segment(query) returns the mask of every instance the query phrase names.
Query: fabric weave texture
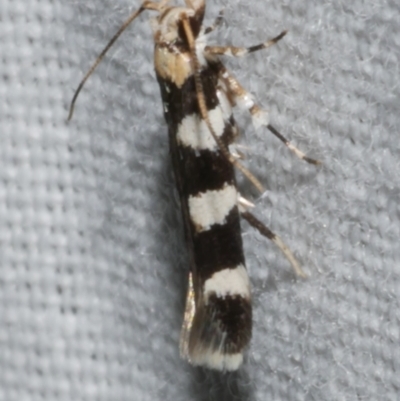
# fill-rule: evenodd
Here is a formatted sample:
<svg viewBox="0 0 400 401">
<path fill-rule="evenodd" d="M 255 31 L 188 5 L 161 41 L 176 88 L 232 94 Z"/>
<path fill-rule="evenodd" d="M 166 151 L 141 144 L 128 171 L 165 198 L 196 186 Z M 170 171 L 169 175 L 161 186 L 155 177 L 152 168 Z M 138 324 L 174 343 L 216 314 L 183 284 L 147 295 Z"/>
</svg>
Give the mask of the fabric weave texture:
<svg viewBox="0 0 400 401">
<path fill-rule="evenodd" d="M 325 0 L 283 2 L 239 0 L 210 2 L 207 6 L 206 22 L 211 23 L 223 7 L 225 23 L 208 39 L 215 44 L 254 45 L 289 29 L 288 35 L 274 47 L 239 60 L 224 58 L 227 66 L 270 113 L 272 124 L 309 155 L 324 162 L 318 169 L 299 160 L 265 130 L 255 132 L 246 113 L 237 113 L 248 168 L 265 184 L 267 191 L 260 196 L 238 173 L 242 194 L 256 204 L 255 214 L 289 245 L 310 277 L 304 281 L 296 278 L 278 249 L 243 222 L 243 235 L 247 264 L 253 288 L 254 334 L 243 368 L 237 373 L 224 375 L 192 368 L 179 358 L 178 347 L 187 278 L 188 258 L 168 150 L 167 130 L 152 62 L 153 42 L 148 13 L 140 17 L 117 42 L 80 93 L 72 121 L 66 124 L 69 102 L 82 76 L 137 2 L 103 0 L 78 2 L 6 0 L 1 7 L 0 51 L 0 401 L 128 400 L 133 401 L 278 400 L 398 400 L 400 388 L 399 315 L 400 273 L 400 161 L 400 93 L 398 68 L 400 51 L 400 7 L 396 1 L 355 0 L 349 3 Z"/>
</svg>

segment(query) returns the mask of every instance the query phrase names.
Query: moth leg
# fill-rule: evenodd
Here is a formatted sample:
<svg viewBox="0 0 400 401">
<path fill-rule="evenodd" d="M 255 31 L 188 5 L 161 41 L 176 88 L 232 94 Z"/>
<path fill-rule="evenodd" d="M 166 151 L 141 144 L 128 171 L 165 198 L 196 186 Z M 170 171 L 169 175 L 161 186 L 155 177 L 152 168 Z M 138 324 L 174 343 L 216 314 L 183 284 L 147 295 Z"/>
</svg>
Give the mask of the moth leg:
<svg viewBox="0 0 400 401">
<path fill-rule="evenodd" d="M 222 55 L 238 57 L 242 57 L 250 53 L 264 49 L 270 47 L 276 43 L 286 35 L 288 31 L 284 31 L 274 38 L 260 44 L 248 47 L 224 46 L 205 46 L 205 52 L 212 55 Z"/>
<path fill-rule="evenodd" d="M 320 161 L 310 158 L 296 147 L 275 128 L 269 123 L 269 114 L 266 110 L 262 110 L 255 102 L 254 98 L 221 63 L 220 71 L 220 78 L 225 84 L 228 96 L 233 105 L 237 105 L 239 108 L 248 110 L 251 114 L 253 125 L 256 130 L 263 126 L 265 127 L 280 140 L 299 158 L 311 164 L 318 165 L 322 163 Z"/>
<path fill-rule="evenodd" d="M 205 27 L 204 34 L 206 35 L 212 32 L 216 29 L 222 24 L 223 20 L 223 18 L 224 10 L 220 10 L 220 11 L 218 15 L 212 25 L 206 28 Z"/>
<path fill-rule="evenodd" d="M 229 151 L 234 158 L 240 160 L 245 160 L 246 158 L 246 153 L 241 149 L 245 149 L 248 150 L 248 148 L 240 144 L 236 143 L 233 143 L 229 145 Z"/>
<path fill-rule="evenodd" d="M 296 274 L 302 278 L 306 278 L 307 276 L 301 268 L 299 263 L 287 245 L 283 242 L 281 238 L 275 234 L 266 226 L 252 214 L 245 209 L 243 212 L 243 208 L 239 204 L 239 209 L 241 209 L 241 215 L 248 223 L 259 231 L 261 235 L 265 236 L 273 242 L 281 251 L 288 260 Z"/>
<path fill-rule="evenodd" d="M 189 45 L 190 53 L 194 71 L 194 80 L 199 109 L 201 117 L 204 121 L 221 152 L 223 156 L 245 175 L 248 180 L 261 192 L 263 192 L 264 188 L 258 179 L 245 167 L 236 159 L 232 156 L 223 141 L 217 135 L 211 123 L 209 114 L 207 108 L 204 90 L 202 80 L 200 73 L 201 69 L 201 65 L 197 56 L 195 39 L 188 16 L 182 15 L 182 25 Z"/>
<path fill-rule="evenodd" d="M 247 199 L 243 197 L 239 194 L 238 201 L 238 202 L 239 211 L 242 213 L 246 212 L 249 209 L 255 207 L 255 206 L 252 202 Z"/>
</svg>

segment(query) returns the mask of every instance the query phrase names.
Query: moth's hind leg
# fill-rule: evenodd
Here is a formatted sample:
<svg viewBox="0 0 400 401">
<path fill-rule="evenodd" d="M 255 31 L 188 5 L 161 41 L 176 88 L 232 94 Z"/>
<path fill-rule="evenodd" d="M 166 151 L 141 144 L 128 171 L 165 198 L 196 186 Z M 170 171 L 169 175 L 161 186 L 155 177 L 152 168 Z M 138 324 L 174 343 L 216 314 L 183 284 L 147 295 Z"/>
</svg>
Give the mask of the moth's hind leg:
<svg viewBox="0 0 400 401">
<path fill-rule="evenodd" d="M 225 46 L 206 46 L 205 50 L 208 54 L 213 55 L 224 55 L 228 56 L 241 57 L 253 52 L 268 48 L 276 43 L 286 35 L 288 31 L 284 31 L 274 38 L 262 43 L 253 46 L 247 47 Z"/>
<path fill-rule="evenodd" d="M 251 213 L 247 210 L 253 206 L 251 202 L 239 196 L 239 208 L 241 216 L 253 227 L 257 229 L 261 234 L 271 240 L 281 251 L 290 263 L 293 269 L 298 276 L 305 278 L 307 276 L 301 268 L 299 263 L 287 245 L 283 241 L 279 236 L 274 233 L 264 224 L 259 220 Z"/>
<path fill-rule="evenodd" d="M 231 101 L 232 105 L 237 105 L 239 108 L 248 110 L 251 115 L 253 124 L 256 130 L 261 127 L 265 127 L 280 140 L 299 158 L 311 164 L 317 165 L 322 163 L 320 161 L 310 158 L 296 147 L 275 128 L 269 123 L 269 113 L 265 110 L 261 109 L 255 102 L 254 98 L 221 63 L 220 70 L 220 80 L 224 82 L 228 97 Z"/>
</svg>

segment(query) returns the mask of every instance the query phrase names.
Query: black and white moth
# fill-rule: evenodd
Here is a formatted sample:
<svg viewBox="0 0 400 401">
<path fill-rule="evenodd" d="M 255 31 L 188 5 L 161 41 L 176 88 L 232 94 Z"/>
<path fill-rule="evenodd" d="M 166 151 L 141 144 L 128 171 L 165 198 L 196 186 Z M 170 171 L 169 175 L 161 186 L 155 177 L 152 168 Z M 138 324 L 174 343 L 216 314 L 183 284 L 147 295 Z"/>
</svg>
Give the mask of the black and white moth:
<svg viewBox="0 0 400 401">
<path fill-rule="evenodd" d="M 214 25 L 206 28 L 202 26 L 205 9 L 205 0 L 185 0 L 185 6 L 170 6 L 168 0 L 158 2 L 144 1 L 139 9 L 128 18 L 100 55 L 80 84 L 73 98 L 68 119 L 72 117 L 75 101 L 84 84 L 111 46 L 130 23 L 146 9 L 159 12 L 152 22 L 155 43 L 154 58 L 155 70 L 161 93 L 164 115 L 168 125 L 170 152 L 185 225 L 186 242 L 190 252 L 190 267 L 186 305 L 180 343 L 181 356 L 193 364 L 219 370 L 235 371 L 242 363 L 244 351 L 250 341 L 252 329 L 252 317 L 250 283 L 245 265 L 240 227 L 240 217 L 244 218 L 263 235 L 269 238 L 281 249 L 298 275 L 305 276 L 300 266 L 287 246 L 248 210 L 254 205 L 238 193 L 234 171 L 236 166 L 262 192 L 262 185 L 240 162 L 238 157 L 230 146 L 235 142 L 238 132 L 232 112 L 233 106 L 250 111 L 255 128 L 266 127 L 299 157 L 314 165 L 320 162 L 307 157 L 280 134 L 268 121 L 268 114 L 257 106 L 253 98 L 224 66 L 219 55 L 240 56 L 269 47 L 286 35 L 285 31 L 273 39 L 261 44 L 247 48 L 206 45 L 206 37 L 219 23 L 222 17 L 218 17 Z"/>
</svg>

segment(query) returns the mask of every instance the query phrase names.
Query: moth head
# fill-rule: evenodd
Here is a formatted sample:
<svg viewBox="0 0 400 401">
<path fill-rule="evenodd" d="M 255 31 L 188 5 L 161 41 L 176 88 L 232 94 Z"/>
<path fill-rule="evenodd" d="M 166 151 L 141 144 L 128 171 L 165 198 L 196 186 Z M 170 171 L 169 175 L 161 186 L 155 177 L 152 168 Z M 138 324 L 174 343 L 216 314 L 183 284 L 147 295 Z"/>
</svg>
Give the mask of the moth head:
<svg viewBox="0 0 400 401">
<path fill-rule="evenodd" d="M 155 38 L 157 42 L 171 43 L 175 42 L 180 39 L 180 28 L 182 19 L 186 16 L 189 18 L 193 17 L 195 13 L 193 9 L 182 7 L 174 7 L 166 10 L 157 17 L 151 21 L 153 31 Z"/>
<path fill-rule="evenodd" d="M 185 0 L 187 7 L 166 7 L 161 10 L 159 16 L 155 18 L 151 21 L 154 37 L 157 42 L 172 43 L 180 40 L 185 41 L 185 37 L 182 26 L 182 21 L 185 17 L 189 20 L 193 34 L 195 38 L 198 36 L 204 16 L 205 6 L 204 0 Z"/>
</svg>

